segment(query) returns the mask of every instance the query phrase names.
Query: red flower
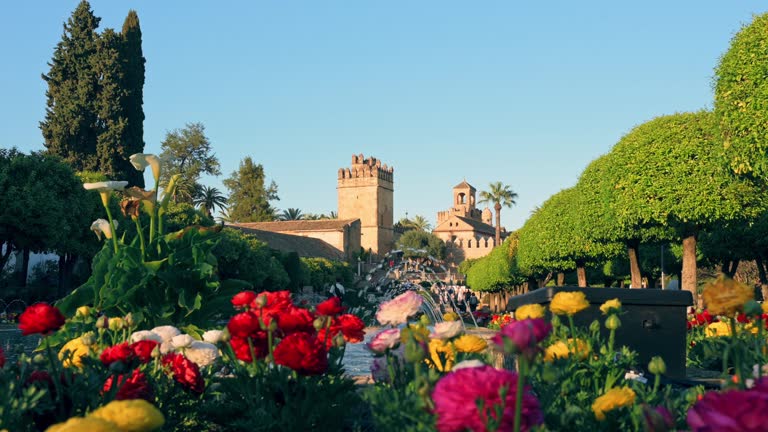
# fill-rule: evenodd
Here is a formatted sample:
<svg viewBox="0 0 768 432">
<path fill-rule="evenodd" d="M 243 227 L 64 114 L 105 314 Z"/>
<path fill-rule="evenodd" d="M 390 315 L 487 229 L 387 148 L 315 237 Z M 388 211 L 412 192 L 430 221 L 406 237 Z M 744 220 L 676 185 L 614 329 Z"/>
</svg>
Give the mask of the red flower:
<svg viewBox="0 0 768 432">
<path fill-rule="evenodd" d="M 106 366 L 118 361 L 126 363 L 130 362 L 135 356 L 134 352 L 128 342 L 124 342 L 104 349 L 100 355 L 101 362 Z"/>
<path fill-rule="evenodd" d="M 768 390 L 763 380 L 757 382 L 754 388 L 742 391 L 734 390 L 722 392 L 716 392 L 712 391 L 705 394 L 687 413 L 687 423 L 693 432 L 712 431 L 728 431 L 751 432 L 764 431 L 766 423 L 766 412 L 768 412 Z"/>
<path fill-rule="evenodd" d="M 332 297 L 317 305 L 316 310 L 317 315 L 335 316 L 343 312 L 344 308 L 341 303 L 341 299 L 337 297 Z"/>
<path fill-rule="evenodd" d="M 235 295 L 234 295 L 231 301 L 233 306 L 237 309 L 243 309 L 248 307 L 250 303 L 254 301 L 256 297 L 256 293 L 253 291 L 244 291 Z"/>
<path fill-rule="evenodd" d="M 701 313 L 699 313 L 695 314 L 695 320 L 697 325 L 702 325 L 711 323 L 717 321 L 715 317 L 710 314 L 708 310 L 705 310 Z"/>
<path fill-rule="evenodd" d="M 134 369 L 130 377 L 123 375 L 112 376 L 108 377 L 103 386 L 102 393 L 109 393 L 115 385 L 118 389 L 114 400 L 143 399 L 152 402 L 154 398 L 152 389 L 148 383 L 146 375 L 137 369 Z"/>
<path fill-rule="evenodd" d="M 133 343 L 129 346 L 133 353 L 135 357 L 139 359 L 143 363 L 147 363 L 151 361 L 152 357 L 152 351 L 160 344 L 156 341 L 152 340 L 142 340 Z"/>
<path fill-rule="evenodd" d="M 255 309 L 261 308 L 257 305 L 258 297 L 265 296 L 266 300 L 266 304 L 262 308 L 267 312 L 278 312 L 284 310 L 293 305 L 290 292 L 288 291 L 280 291 L 274 292 L 264 291 L 256 295 L 257 299 L 252 302 L 251 307 Z"/>
<path fill-rule="evenodd" d="M 537 344 L 544 340 L 548 336 L 552 329 L 551 324 L 539 317 L 534 319 L 526 319 L 518 321 L 513 321 L 503 327 L 492 339 L 495 344 L 504 350 L 508 340 L 514 353 L 522 353 L 530 359 L 538 351 Z"/>
<path fill-rule="evenodd" d="M 0 345 L 0 368 L 3 368 L 5 364 L 6 360 L 2 347 Z"/>
<path fill-rule="evenodd" d="M 352 314 L 344 314 L 335 319 L 334 320 L 334 324 L 338 324 L 339 329 L 347 342 L 355 343 L 362 342 L 365 334 L 364 330 L 365 324 L 360 318 Z"/>
<path fill-rule="evenodd" d="M 252 362 L 254 356 L 258 359 L 266 357 L 268 353 L 268 337 L 266 332 L 260 332 L 248 338 L 232 336 L 230 342 L 236 357 L 240 360 L 246 362 Z M 248 342 L 249 338 L 252 341 L 250 346 Z M 251 345 L 253 347 L 253 356 L 251 351 Z"/>
<path fill-rule="evenodd" d="M 45 303 L 37 303 L 26 308 L 19 318 L 19 327 L 23 335 L 38 334 L 47 335 L 57 330 L 63 325 L 66 320 L 58 308 L 49 305 Z"/>
<path fill-rule="evenodd" d="M 744 313 L 741 313 L 737 314 L 737 322 L 742 323 L 749 323 L 750 321 L 748 317 Z"/>
<path fill-rule="evenodd" d="M 328 367 L 327 351 L 323 342 L 313 335 L 302 333 L 294 333 L 284 338 L 275 348 L 273 354 L 275 363 L 288 367 L 303 375 L 313 375 L 320 374 L 326 371 Z"/>
<path fill-rule="evenodd" d="M 314 317 L 307 309 L 299 308 L 292 306 L 274 315 L 277 323 L 277 327 L 286 335 L 298 332 L 303 332 L 314 333 L 314 329 L 313 325 Z"/>
<path fill-rule="evenodd" d="M 162 357 L 162 365 L 169 367 L 174 379 L 184 387 L 195 393 L 201 394 L 204 390 L 204 380 L 197 365 L 182 355 L 177 353 L 169 353 Z"/>
<path fill-rule="evenodd" d="M 252 334 L 262 331 L 260 320 L 257 312 L 247 311 L 233 316 L 228 323 L 227 326 L 230 333 L 233 337 L 246 337 Z M 269 317 L 264 316 L 265 320 L 264 325 L 268 325 Z"/>
</svg>

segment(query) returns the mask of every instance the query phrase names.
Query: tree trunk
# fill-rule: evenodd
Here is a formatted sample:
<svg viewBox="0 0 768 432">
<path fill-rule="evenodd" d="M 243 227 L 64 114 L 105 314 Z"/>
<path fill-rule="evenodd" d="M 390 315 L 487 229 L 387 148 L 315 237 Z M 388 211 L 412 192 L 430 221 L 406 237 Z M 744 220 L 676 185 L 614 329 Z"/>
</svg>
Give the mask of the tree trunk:
<svg viewBox="0 0 768 432">
<path fill-rule="evenodd" d="M 501 245 L 501 235 L 500 216 L 500 212 L 502 207 L 500 203 L 496 202 L 494 206 L 496 219 L 496 238 L 495 240 L 496 242 L 495 246 L 498 246 L 497 247 Z"/>
<path fill-rule="evenodd" d="M 18 263 L 17 266 L 18 271 L 17 274 L 17 281 L 20 287 L 27 287 L 28 269 L 29 265 L 30 251 L 28 247 L 25 247 L 22 251 L 22 257 L 21 268 L 18 268 Z"/>
<path fill-rule="evenodd" d="M 683 248 L 681 289 L 691 292 L 694 300 L 694 304 L 698 304 L 697 279 L 696 247 L 697 239 L 695 234 L 691 234 L 683 238 L 682 246 Z"/>
<path fill-rule="evenodd" d="M 639 255 L 639 240 L 631 240 L 626 243 L 628 256 L 630 265 L 631 279 L 631 283 L 630 288 L 642 288 L 642 274 L 640 266 Z"/>
<path fill-rule="evenodd" d="M 6 249 L 4 253 L 0 253 L 0 273 L 4 269 L 7 262 L 10 256 L 13 251 L 13 245 L 10 241 L 4 243 L 0 241 L 0 252 L 2 252 L 2 246 L 5 245 Z"/>
<path fill-rule="evenodd" d="M 738 268 L 740 262 L 737 258 L 733 260 L 725 260 L 722 267 L 722 271 L 727 277 L 733 278 Z"/>
<path fill-rule="evenodd" d="M 565 277 L 565 273 L 563 272 L 559 272 L 557 273 L 556 282 L 557 286 L 563 286 L 564 284 Z"/>
<path fill-rule="evenodd" d="M 584 260 L 576 260 L 576 266 L 578 285 L 580 287 L 588 287 L 587 282 L 585 264 Z"/>
<path fill-rule="evenodd" d="M 756 258 L 756 263 L 758 270 L 759 274 L 759 278 L 761 286 L 761 292 L 764 302 L 768 297 L 768 278 L 766 270 L 766 264 L 762 258 L 759 254 Z"/>
</svg>

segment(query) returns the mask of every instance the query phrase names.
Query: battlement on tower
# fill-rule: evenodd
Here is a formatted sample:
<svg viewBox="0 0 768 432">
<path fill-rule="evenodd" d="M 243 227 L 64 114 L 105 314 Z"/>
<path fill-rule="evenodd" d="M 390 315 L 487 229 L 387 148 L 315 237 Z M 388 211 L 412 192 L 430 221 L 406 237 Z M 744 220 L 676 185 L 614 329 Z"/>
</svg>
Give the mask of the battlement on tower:
<svg viewBox="0 0 768 432">
<path fill-rule="evenodd" d="M 338 180 L 358 178 L 377 178 L 388 182 L 393 183 L 393 175 L 394 167 L 389 167 L 374 157 L 366 158 L 361 154 L 352 156 L 351 168 L 340 168 L 338 171 Z"/>
</svg>

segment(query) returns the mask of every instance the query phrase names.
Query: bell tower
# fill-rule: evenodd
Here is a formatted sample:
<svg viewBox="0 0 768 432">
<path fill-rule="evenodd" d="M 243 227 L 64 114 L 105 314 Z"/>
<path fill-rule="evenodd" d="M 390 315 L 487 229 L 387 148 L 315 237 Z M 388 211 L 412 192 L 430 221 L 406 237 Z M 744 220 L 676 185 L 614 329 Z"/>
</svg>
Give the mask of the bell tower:
<svg viewBox="0 0 768 432">
<path fill-rule="evenodd" d="M 453 207 L 456 214 L 463 217 L 471 217 L 476 204 L 476 189 L 465 181 L 461 181 L 463 182 L 457 185 L 453 189 L 454 202 Z"/>
<path fill-rule="evenodd" d="M 361 247 L 366 250 L 370 249 L 377 254 L 383 254 L 389 252 L 393 245 L 393 194 L 394 190 L 393 179 L 393 169 L 374 157 L 364 158 L 363 154 L 352 156 L 351 167 L 339 169 L 337 182 L 338 202 L 338 219 L 361 219 Z"/>
</svg>

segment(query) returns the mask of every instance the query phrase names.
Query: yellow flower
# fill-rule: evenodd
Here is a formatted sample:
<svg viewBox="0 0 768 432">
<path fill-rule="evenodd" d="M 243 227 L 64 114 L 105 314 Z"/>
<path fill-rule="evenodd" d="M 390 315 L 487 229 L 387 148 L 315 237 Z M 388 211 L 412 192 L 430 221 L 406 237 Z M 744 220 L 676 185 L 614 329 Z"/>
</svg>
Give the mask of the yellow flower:
<svg viewBox="0 0 768 432">
<path fill-rule="evenodd" d="M 149 432 L 157 430 L 163 426 L 165 421 L 163 414 L 153 405 L 142 399 L 135 399 L 131 400 L 115 400 L 91 413 L 90 417 L 99 418 L 113 423 L 118 426 L 119 430 L 123 432 Z"/>
<path fill-rule="evenodd" d="M 575 353 L 578 359 L 582 360 L 586 359 L 589 354 L 591 349 L 588 343 L 581 339 L 575 339 L 569 338 L 567 342 L 563 341 L 558 341 L 546 348 L 544 355 L 544 361 L 551 362 L 559 358 L 568 358 L 570 355 Z"/>
<path fill-rule="evenodd" d="M 455 358 L 455 353 L 452 345 L 449 343 L 439 339 L 431 339 L 429 343 L 429 349 L 431 362 L 430 365 L 434 364 L 437 369 L 442 372 L 446 372 L 451 370 L 453 366 Z"/>
<path fill-rule="evenodd" d="M 518 307 L 515 311 L 514 316 L 516 320 L 531 319 L 540 318 L 544 317 L 544 313 L 545 311 L 544 307 L 538 304 L 529 304 Z"/>
<path fill-rule="evenodd" d="M 574 291 L 572 292 L 559 292 L 555 295 L 550 304 L 550 309 L 554 314 L 561 315 L 567 315 L 571 316 L 589 307 L 589 304 L 584 293 L 580 291 Z"/>
<path fill-rule="evenodd" d="M 81 337 L 79 337 L 69 341 L 63 346 L 59 352 L 58 357 L 61 360 L 64 367 L 70 367 L 74 366 L 81 369 L 83 365 L 82 359 L 90 354 L 91 350 L 89 346 L 85 344 Z"/>
<path fill-rule="evenodd" d="M 634 391 L 628 387 L 624 386 L 611 389 L 603 395 L 597 398 L 591 406 L 597 420 L 601 421 L 606 419 L 605 413 L 618 408 L 630 406 L 634 404 L 636 395 Z"/>
<path fill-rule="evenodd" d="M 705 330 L 706 335 L 709 337 L 729 336 L 731 335 L 731 331 L 730 327 L 727 323 L 722 321 L 719 321 L 708 324 Z"/>
<path fill-rule="evenodd" d="M 766 314 L 768 314 L 768 302 L 765 301 L 765 299 L 761 305 L 762 311 L 762 312 Z"/>
<path fill-rule="evenodd" d="M 618 313 L 621 309 L 621 303 L 617 298 L 615 299 L 609 300 L 602 304 L 600 307 L 601 312 L 605 315 L 609 314 L 612 310 Z"/>
<path fill-rule="evenodd" d="M 125 323 L 123 319 L 119 317 L 115 317 L 113 318 L 109 318 L 108 321 L 108 328 L 113 331 L 117 331 L 122 329 L 123 328 Z"/>
<path fill-rule="evenodd" d="M 455 312 L 451 311 L 443 315 L 444 322 L 445 321 L 455 321 L 459 320 L 459 315 Z"/>
<path fill-rule="evenodd" d="M 91 316 L 90 315 L 90 310 L 89 306 L 85 305 L 80 307 L 76 309 L 76 316 L 85 317 Z"/>
<path fill-rule="evenodd" d="M 485 351 L 487 347 L 487 342 L 483 338 L 473 335 L 469 335 L 465 334 L 454 340 L 454 346 L 457 351 L 464 353 L 479 353 Z"/>
<path fill-rule="evenodd" d="M 45 432 L 121 432 L 121 430 L 113 423 L 103 419 L 91 417 L 84 418 L 80 417 L 73 417 L 64 422 L 55 424 L 47 428 Z"/>
<path fill-rule="evenodd" d="M 400 335 L 402 344 L 406 344 L 411 337 L 415 340 L 419 342 L 427 342 L 429 339 L 430 331 L 425 327 L 421 325 L 415 324 L 409 324 L 408 327 L 403 328 Z"/>
<path fill-rule="evenodd" d="M 731 317 L 737 312 L 742 311 L 744 304 L 753 299 L 754 295 L 753 289 L 744 284 L 729 278 L 720 275 L 715 281 L 710 283 L 704 288 L 703 297 L 709 312 L 714 315 L 723 315 Z"/>
</svg>

